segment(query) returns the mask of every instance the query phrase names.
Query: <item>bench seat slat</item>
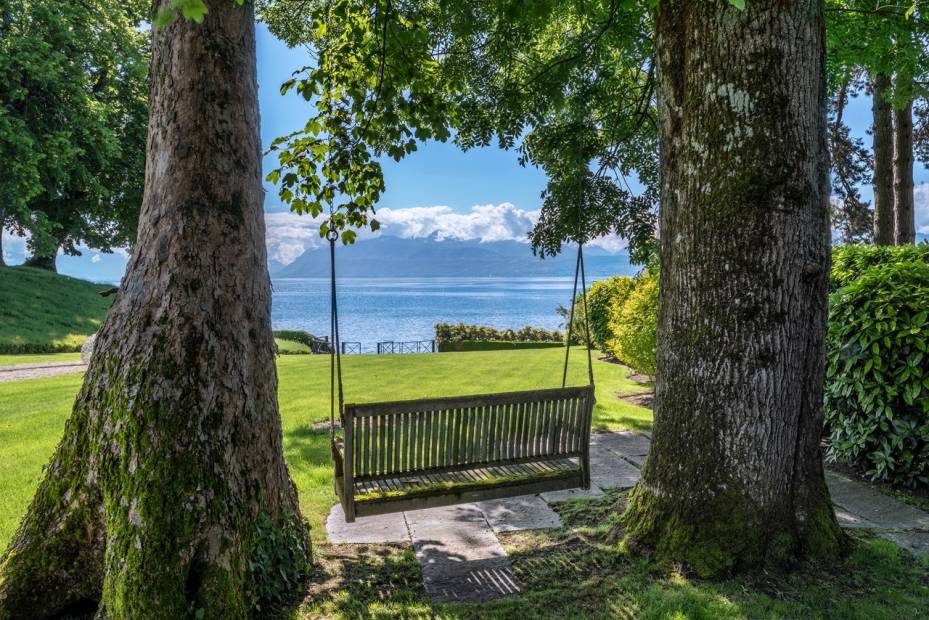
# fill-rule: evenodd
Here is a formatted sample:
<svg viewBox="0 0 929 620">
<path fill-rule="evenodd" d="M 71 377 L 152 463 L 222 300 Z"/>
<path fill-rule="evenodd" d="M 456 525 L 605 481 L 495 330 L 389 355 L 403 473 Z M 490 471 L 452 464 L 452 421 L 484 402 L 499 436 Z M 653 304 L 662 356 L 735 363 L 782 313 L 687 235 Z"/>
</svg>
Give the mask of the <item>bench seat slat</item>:
<svg viewBox="0 0 929 620">
<path fill-rule="evenodd" d="M 508 496 L 589 485 L 589 434 L 593 400 L 593 386 L 369 404 L 346 404 L 343 409 L 345 444 L 332 446 L 344 465 L 344 474 L 337 468 L 336 485 L 348 521 L 363 515 Z"/>
</svg>

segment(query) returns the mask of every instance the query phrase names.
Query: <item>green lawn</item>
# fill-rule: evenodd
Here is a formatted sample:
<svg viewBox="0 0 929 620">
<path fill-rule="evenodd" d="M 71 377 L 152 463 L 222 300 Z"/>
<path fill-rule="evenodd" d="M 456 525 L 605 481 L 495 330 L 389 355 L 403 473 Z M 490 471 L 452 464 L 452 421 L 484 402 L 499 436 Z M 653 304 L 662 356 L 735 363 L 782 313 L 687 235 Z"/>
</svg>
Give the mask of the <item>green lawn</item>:
<svg viewBox="0 0 929 620">
<path fill-rule="evenodd" d="M 887 541 L 869 539 L 865 531 L 848 559 L 831 566 L 803 565 L 791 574 L 756 573 L 721 582 L 700 581 L 616 545 L 616 533 L 625 495 L 615 490 L 600 498 L 579 499 L 555 505 L 566 523 L 563 529 L 500 535 L 524 590 L 522 595 L 483 605 L 433 605 L 422 589 L 419 566 L 409 545 L 325 545 L 324 519 L 334 501 L 326 428 L 313 429 L 313 423 L 328 419 L 328 359 L 323 356 L 279 356 L 280 398 L 286 458 L 300 494 L 301 506 L 312 526 L 318 564 L 299 617 L 582 618 L 712 619 L 725 618 L 905 620 L 929 617 L 929 561 L 916 559 Z M 360 402 L 554 386 L 560 382 L 561 349 L 394 356 L 345 356 L 346 400 Z M 6 546 L 42 474 L 42 467 L 53 451 L 81 380 L 80 374 L 0 384 L 0 547 Z M 620 401 L 614 395 L 643 389 L 626 379 L 626 368 L 596 361 L 597 397 L 593 424 L 598 428 L 650 429 L 651 412 Z M 570 383 L 584 383 L 585 369 L 581 351 L 571 358 Z"/>
<path fill-rule="evenodd" d="M 344 356 L 346 401 L 360 402 L 550 387 L 560 385 L 563 349 L 492 352 L 430 354 L 395 356 Z M 42 474 L 42 467 L 52 454 L 81 381 L 79 374 L 42 379 L 0 383 L 0 446 L 4 446 L 0 467 L 0 548 L 7 544 Z M 334 501 L 327 428 L 313 429 L 313 423 L 329 419 L 328 356 L 286 355 L 278 357 L 280 404 L 287 462 L 300 494 L 301 507 L 313 527 L 314 540 L 325 540 L 323 522 Z M 594 423 L 597 428 L 649 429 L 651 422 L 651 411 L 619 401 L 614 394 L 643 389 L 625 378 L 627 368 L 599 361 L 594 364 L 598 384 Z M 578 350 L 569 369 L 570 384 L 583 384 L 587 372 L 582 354 Z M 28 356 L 31 361 L 57 359 L 61 356 Z M 0 363 L 15 363 L 9 356 L 0 358 Z"/>
<path fill-rule="evenodd" d="M 76 362 L 81 360 L 80 353 L 76 352 L 70 353 L 44 354 L 0 354 L 0 366 L 7 365 L 34 364 L 69 362 Z"/>
<path fill-rule="evenodd" d="M 0 305 L 0 353 L 68 351 L 79 350 L 86 337 L 97 330 L 113 298 L 101 298 L 98 293 L 112 285 L 96 284 L 34 268 L 22 267 L 0 267 L 0 289 L 3 301 Z"/>
</svg>

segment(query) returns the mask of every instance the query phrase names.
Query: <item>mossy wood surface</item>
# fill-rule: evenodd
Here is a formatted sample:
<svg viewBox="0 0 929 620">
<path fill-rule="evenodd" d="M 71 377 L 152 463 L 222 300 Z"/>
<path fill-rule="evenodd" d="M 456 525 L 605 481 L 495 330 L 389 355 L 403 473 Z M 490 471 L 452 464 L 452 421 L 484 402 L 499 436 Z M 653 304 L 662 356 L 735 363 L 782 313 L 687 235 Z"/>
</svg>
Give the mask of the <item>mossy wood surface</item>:
<svg viewBox="0 0 929 620">
<path fill-rule="evenodd" d="M 336 465 L 336 488 L 349 523 L 357 516 L 578 487 L 589 488 L 589 441 L 593 401 L 593 386 L 446 398 L 345 405 L 342 420 L 344 438 L 332 444 Z"/>
</svg>

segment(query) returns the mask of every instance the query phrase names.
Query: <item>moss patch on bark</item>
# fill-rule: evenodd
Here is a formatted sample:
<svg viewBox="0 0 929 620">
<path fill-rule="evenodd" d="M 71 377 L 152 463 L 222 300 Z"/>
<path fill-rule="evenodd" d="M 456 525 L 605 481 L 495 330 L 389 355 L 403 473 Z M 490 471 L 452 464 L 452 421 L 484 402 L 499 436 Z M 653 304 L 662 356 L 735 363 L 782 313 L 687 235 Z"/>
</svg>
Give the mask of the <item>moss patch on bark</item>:
<svg viewBox="0 0 929 620">
<path fill-rule="evenodd" d="M 733 492 L 717 494 L 712 500 L 691 505 L 652 493 L 641 482 L 630 494 L 628 504 L 622 518 L 622 545 L 648 548 L 659 562 L 683 564 L 701 578 L 722 578 L 744 569 L 765 568 L 781 570 L 793 567 L 801 560 L 833 561 L 842 557 L 848 548 L 847 538 L 838 526 L 826 495 L 817 509 L 810 512 L 809 518 L 798 517 L 790 520 L 760 513 L 744 496 Z"/>
</svg>

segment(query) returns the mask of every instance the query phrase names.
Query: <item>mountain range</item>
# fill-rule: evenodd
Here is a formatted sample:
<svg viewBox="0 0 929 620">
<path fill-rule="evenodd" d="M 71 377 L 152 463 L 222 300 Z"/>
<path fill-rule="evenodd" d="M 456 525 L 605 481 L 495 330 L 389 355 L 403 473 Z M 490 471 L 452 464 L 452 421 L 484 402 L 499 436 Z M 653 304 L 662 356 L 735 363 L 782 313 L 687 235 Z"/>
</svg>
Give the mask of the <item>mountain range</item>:
<svg viewBox="0 0 929 620">
<path fill-rule="evenodd" d="M 501 241 L 483 242 L 476 240 L 440 239 L 436 237 L 403 238 L 386 235 L 337 248 L 337 270 L 340 277 L 392 278 L 397 277 L 518 277 L 573 276 L 576 258 L 576 246 L 565 247 L 559 256 L 542 259 L 533 255 L 528 244 L 515 241 Z M 287 266 L 269 263 L 272 276 L 281 278 L 328 277 L 330 268 L 328 246 L 308 250 Z M 611 253 L 599 247 L 591 246 L 585 249 L 585 270 L 588 278 L 602 277 L 615 274 L 632 274 L 639 270 L 636 266 L 630 265 L 627 251 Z"/>
</svg>

